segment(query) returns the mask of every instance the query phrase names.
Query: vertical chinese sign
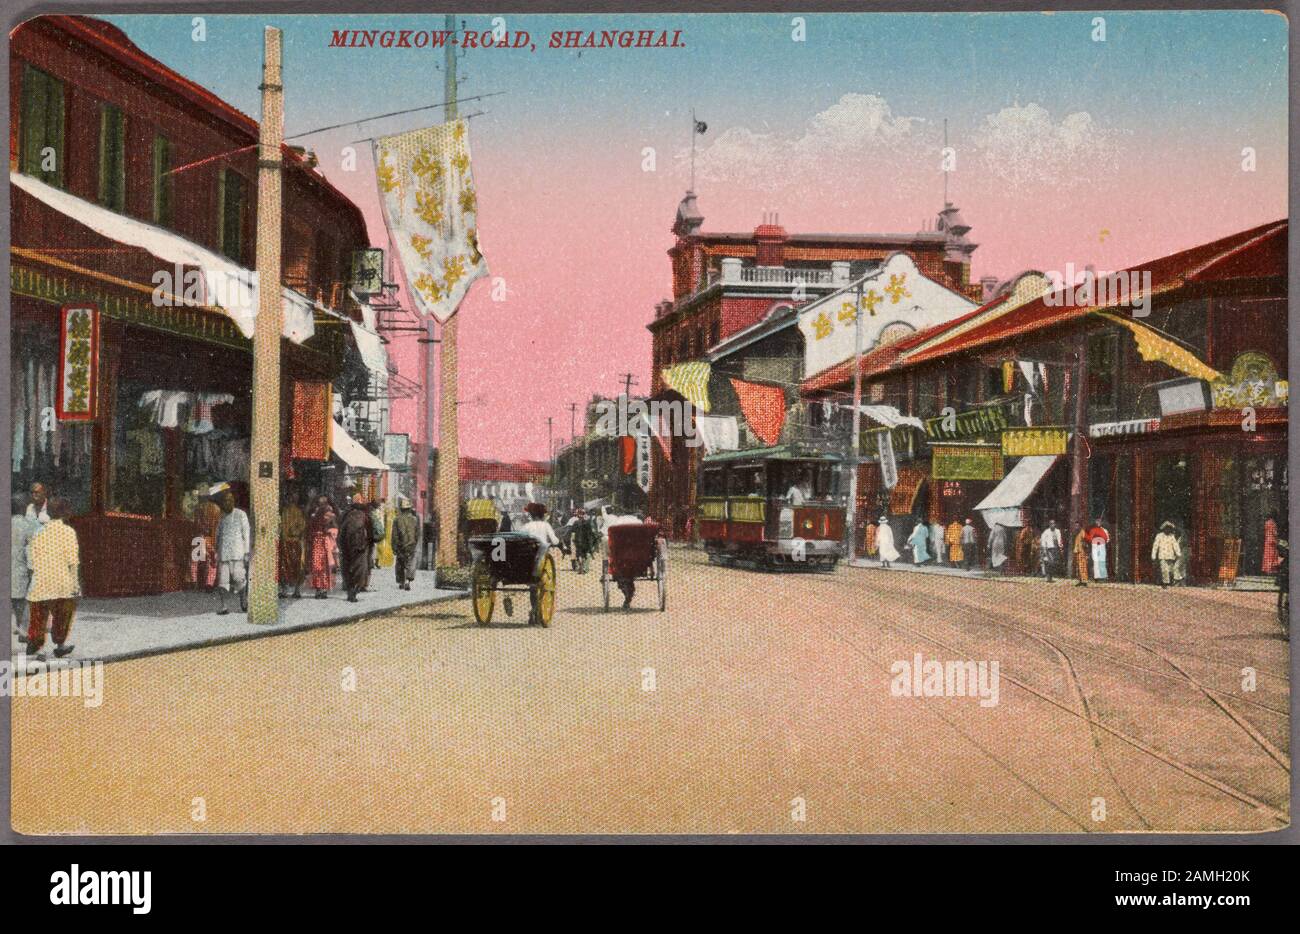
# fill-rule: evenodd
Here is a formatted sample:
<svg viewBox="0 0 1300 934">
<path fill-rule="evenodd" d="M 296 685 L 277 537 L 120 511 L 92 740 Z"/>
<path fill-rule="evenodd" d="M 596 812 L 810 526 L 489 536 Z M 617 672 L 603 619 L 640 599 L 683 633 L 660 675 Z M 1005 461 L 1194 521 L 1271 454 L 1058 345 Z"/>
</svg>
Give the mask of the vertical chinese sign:
<svg viewBox="0 0 1300 934">
<path fill-rule="evenodd" d="M 60 343 L 59 376 L 55 415 L 62 421 L 93 421 L 97 412 L 99 342 L 100 338 L 99 311 L 94 304 L 64 305 L 60 311 Z"/>
</svg>

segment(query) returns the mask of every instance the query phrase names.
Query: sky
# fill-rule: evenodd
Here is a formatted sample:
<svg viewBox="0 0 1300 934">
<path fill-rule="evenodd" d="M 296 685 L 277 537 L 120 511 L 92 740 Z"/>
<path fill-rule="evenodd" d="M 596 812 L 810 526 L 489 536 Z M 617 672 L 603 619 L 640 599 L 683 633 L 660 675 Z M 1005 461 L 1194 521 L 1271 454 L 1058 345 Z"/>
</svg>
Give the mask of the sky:
<svg viewBox="0 0 1300 934">
<path fill-rule="evenodd" d="M 460 306 L 461 454 L 506 459 L 546 457 L 548 415 L 560 439 L 569 435 L 569 404 L 620 391 L 624 372 L 635 374 L 634 392 L 649 386 L 652 307 L 672 292 L 667 252 L 677 204 L 690 182 L 691 111 L 709 126 L 698 144 L 695 187 L 706 230 L 750 231 L 769 210 L 792 232 L 908 232 L 930 225 L 943 203 L 944 120 L 956 159 L 947 190 L 972 228 L 974 277 L 1008 278 L 1025 269 L 1122 268 L 1287 215 L 1287 22 L 1265 11 L 1135 13 L 847 14 L 773 14 L 593 16 L 509 15 L 504 27 L 528 32 L 535 49 L 466 49 L 457 64 L 462 115 L 469 114 L 481 244 L 493 277 L 478 281 Z M 373 16 L 208 15 L 200 42 L 190 16 L 109 16 L 144 51 L 258 118 L 263 25 L 283 28 L 286 135 L 316 151 L 325 176 L 363 208 L 374 245 L 387 247 L 367 139 L 440 122 L 440 109 L 362 122 L 371 116 L 443 101 L 443 52 L 426 49 L 328 48 L 335 29 L 443 29 L 442 15 Z M 681 49 L 547 49 L 552 30 L 681 30 Z M 397 335 L 388 347 L 403 374 L 421 378 L 415 335 Z M 416 403 L 394 406 L 392 430 L 420 434 Z M 492 16 L 462 16 L 469 30 L 492 30 Z M 360 121 L 335 131 L 299 135 L 350 120 Z M 503 279 L 505 301 L 492 300 L 496 277 Z M 358 152 L 351 171 L 344 151 Z"/>
</svg>

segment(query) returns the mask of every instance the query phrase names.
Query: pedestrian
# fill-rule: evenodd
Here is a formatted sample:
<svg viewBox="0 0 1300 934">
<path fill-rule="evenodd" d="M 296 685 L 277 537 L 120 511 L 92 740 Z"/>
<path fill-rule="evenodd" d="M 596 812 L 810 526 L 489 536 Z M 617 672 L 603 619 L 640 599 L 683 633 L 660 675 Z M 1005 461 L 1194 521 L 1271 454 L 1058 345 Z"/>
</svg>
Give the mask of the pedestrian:
<svg viewBox="0 0 1300 934">
<path fill-rule="evenodd" d="M 52 629 L 55 657 L 61 658 L 71 653 L 75 647 L 68 642 L 76 608 L 76 602 L 81 593 L 79 544 L 76 531 L 65 522 L 71 511 L 68 501 L 56 498 L 40 504 L 49 521 L 32 538 L 27 550 L 28 569 L 31 573 L 27 596 L 30 616 L 27 634 L 27 652 L 33 654 L 37 661 L 46 661 L 42 650 L 48 629 Z"/>
<path fill-rule="evenodd" d="M 398 511 L 390 523 L 390 527 L 396 579 L 400 589 L 411 591 L 411 583 L 415 577 L 416 556 L 418 547 L 419 524 L 409 499 L 401 495 L 398 499 Z"/>
<path fill-rule="evenodd" d="M 216 586 L 219 563 L 216 554 L 216 538 L 222 515 L 220 507 L 213 497 L 213 489 L 205 487 L 201 491 L 196 489 L 196 499 L 191 516 L 196 528 L 196 538 L 201 539 L 191 554 L 190 573 L 190 583 L 210 591 Z M 226 489 L 222 485 L 218 490 Z"/>
<path fill-rule="evenodd" d="M 1039 557 L 1041 572 L 1048 582 L 1052 582 L 1054 570 L 1060 558 L 1063 547 L 1063 537 L 1054 520 L 1050 520 L 1039 539 Z"/>
<path fill-rule="evenodd" d="M 1008 557 L 1007 546 L 1008 542 L 1007 527 L 996 521 L 990 533 L 989 543 L 990 563 L 992 568 L 1000 574 L 1005 574 Z"/>
<path fill-rule="evenodd" d="M 1153 542 L 1152 551 L 1152 559 L 1158 563 L 1159 572 L 1162 590 L 1175 581 L 1175 565 L 1183 553 L 1175 534 L 1176 528 L 1172 522 L 1167 521 L 1161 524 L 1160 529 Z"/>
<path fill-rule="evenodd" d="M 218 527 L 216 539 L 216 553 L 219 564 L 217 586 L 221 606 L 217 615 L 226 615 L 230 612 L 226 605 L 227 593 L 237 593 L 241 611 L 247 612 L 247 564 L 251 551 L 251 530 L 247 514 L 237 507 L 233 492 L 226 488 L 221 494 L 220 507 L 223 516 Z"/>
<path fill-rule="evenodd" d="M 1183 587 L 1187 585 L 1189 577 L 1188 571 L 1190 563 L 1191 552 L 1186 529 L 1176 525 L 1175 535 L 1180 553 L 1174 564 L 1173 575 L 1173 582 Z"/>
<path fill-rule="evenodd" d="M 944 543 L 948 548 L 950 564 L 955 567 L 963 563 L 964 557 L 962 544 L 963 526 L 954 519 L 947 528 L 944 534 Z"/>
<path fill-rule="evenodd" d="M 1087 532 L 1091 545 L 1092 569 L 1094 581 L 1108 581 L 1108 571 L 1107 552 L 1110 536 L 1100 517 L 1095 520 L 1093 527 Z"/>
<path fill-rule="evenodd" d="M 395 560 L 391 539 L 392 531 L 392 523 L 396 515 L 395 511 L 389 507 L 387 500 L 381 500 L 382 536 L 376 547 L 376 567 L 385 568 L 394 566 Z"/>
<path fill-rule="evenodd" d="M 877 534 L 877 547 L 879 551 L 882 569 L 889 569 L 892 563 L 898 560 L 900 555 L 895 546 L 893 532 L 886 516 L 882 515 L 879 521 L 879 528 Z"/>
<path fill-rule="evenodd" d="M 907 546 L 911 549 L 914 564 L 919 565 L 927 562 L 930 557 L 927 546 L 928 536 L 928 528 L 923 517 L 918 517 L 913 530 L 907 541 Z"/>
<path fill-rule="evenodd" d="M 554 529 L 545 519 L 547 508 L 539 502 L 529 502 L 524 510 L 529 521 L 525 522 L 520 531 L 534 537 L 539 543 L 533 571 L 534 580 L 539 577 L 546 557 L 551 547 L 559 547 L 559 541 Z M 532 604 L 529 623 L 537 622 L 537 589 L 530 589 Z M 617 521 L 618 525 L 635 520 L 630 517 L 620 517 Z M 625 608 L 630 605 L 631 595 L 625 590 Z"/>
<path fill-rule="evenodd" d="M 1275 573 L 1282 560 L 1277 547 L 1278 539 L 1277 517 L 1275 513 L 1269 513 L 1264 523 L 1261 569 L 1261 574 L 1270 575 Z"/>
<path fill-rule="evenodd" d="M 322 495 L 317 498 L 308 519 L 308 533 L 310 545 L 310 563 L 311 585 L 316 591 L 315 599 L 326 599 L 333 584 L 333 576 L 336 568 L 335 553 L 337 545 L 338 521 L 337 512 L 327 496 Z"/>
<path fill-rule="evenodd" d="M 385 534 L 384 519 L 380 499 L 368 501 L 367 514 L 370 525 L 370 545 L 368 555 L 368 562 L 365 574 L 365 581 L 362 591 L 372 591 L 371 582 L 371 571 L 380 567 L 378 560 L 379 543 L 383 540 Z"/>
<path fill-rule="evenodd" d="M 294 598 L 301 598 L 301 585 L 304 573 L 307 526 L 306 515 L 296 495 L 291 495 L 282 510 L 280 520 L 280 538 L 278 552 L 278 570 L 279 596 L 284 597 L 288 588 Z"/>
<path fill-rule="evenodd" d="M 1072 541 L 1071 562 L 1071 570 L 1076 578 L 1075 586 L 1088 586 L 1088 552 L 1089 546 L 1087 528 L 1081 527 Z"/>
<path fill-rule="evenodd" d="M 875 557 L 878 553 L 878 536 L 879 530 L 877 524 L 871 521 L 867 521 L 864 533 L 864 554 L 869 557 Z"/>
<path fill-rule="evenodd" d="M 26 517 L 36 521 L 42 526 L 49 522 L 51 518 L 48 509 L 49 496 L 47 487 L 42 482 L 34 482 L 29 489 L 30 501 L 25 513 Z"/>
<path fill-rule="evenodd" d="M 28 589 L 31 577 L 28 561 L 28 548 L 33 538 L 42 527 L 38 520 L 28 515 L 20 494 L 14 498 L 14 507 L 11 522 L 11 605 L 14 629 L 21 644 L 26 642 L 29 623 Z"/>
<path fill-rule="evenodd" d="M 1035 552 L 1038 536 L 1031 522 L 1027 521 L 1016 537 L 1015 544 L 1015 569 L 1016 573 L 1032 575 L 1037 563 Z"/>
<path fill-rule="evenodd" d="M 373 532 L 370 517 L 370 510 L 360 492 L 350 496 L 351 502 L 340 523 L 338 538 L 341 552 L 341 565 L 348 602 L 358 603 L 357 594 L 365 589 L 368 582 L 371 562 L 371 547 L 373 543 Z"/>
<path fill-rule="evenodd" d="M 979 551 L 977 533 L 972 519 L 968 517 L 960 531 L 960 545 L 963 556 L 963 563 L 966 570 L 971 570 L 978 561 L 978 555 Z"/>
<path fill-rule="evenodd" d="M 929 528 L 929 547 L 933 549 L 936 565 L 943 566 L 945 563 L 946 550 L 944 540 L 944 527 L 936 516 Z"/>
</svg>

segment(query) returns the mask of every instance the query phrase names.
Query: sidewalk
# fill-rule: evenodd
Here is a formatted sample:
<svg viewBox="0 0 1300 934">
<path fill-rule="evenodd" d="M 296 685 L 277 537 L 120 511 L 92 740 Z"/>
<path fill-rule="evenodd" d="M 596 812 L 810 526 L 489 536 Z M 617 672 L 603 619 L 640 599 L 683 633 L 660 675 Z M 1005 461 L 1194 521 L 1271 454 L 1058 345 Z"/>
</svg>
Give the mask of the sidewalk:
<svg viewBox="0 0 1300 934">
<path fill-rule="evenodd" d="M 1046 579 L 1039 575 L 1003 574 L 981 568 L 967 570 L 957 567 L 936 565 L 932 563 L 917 565 L 900 561 L 892 563 L 887 572 L 901 572 L 997 581 L 1047 583 Z M 1267 591 L 1276 592 L 1277 588 L 1269 579 L 1257 577 L 1243 577 L 1229 585 L 1178 585 L 1202 589 L 1246 592 L 1251 591 Z M 1148 588 L 1157 586 L 1154 582 L 1134 583 L 1112 579 L 1104 582 L 1091 582 L 1100 586 Z M 855 568 L 881 570 L 879 558 L 858 558 L 848 563 Z M 1053 576 L 1052 583 L 1075 583 L 1072 576 Z"/>
<path fill-rule="evenodd" d="M 109 662 L 271 636 L 352 622 L 405 606 L 464 598 L 464 591 L 434 589 L 432 572 L 419 571 L 410 591 L 399 590 L 391 567 L 374 570 L 371 583 L 374 591 L 358 594 L 358 603 L 348 603 L 344 592 L 335 590 L 324 600 L 314 599 L 314 591 L 304 586 L 302 599 L 280 599 L 280 622 L 272 626 L 251 624 L 233 601 L 231 614 L 218 616 L 219 598 L 215 592 L 192 591 L 130 598 L 89 598 L 79 601 L 70 641 L 76 648 L 66 659 L 54 660 L 48 636 L 44 651 L 54 669 L 68 663 Z M 27 650 L 11 632 L 11 644 L 14 659 Z M 44 665 L 28 660 L 28 670 L 40 670 Z"/>
</svg>

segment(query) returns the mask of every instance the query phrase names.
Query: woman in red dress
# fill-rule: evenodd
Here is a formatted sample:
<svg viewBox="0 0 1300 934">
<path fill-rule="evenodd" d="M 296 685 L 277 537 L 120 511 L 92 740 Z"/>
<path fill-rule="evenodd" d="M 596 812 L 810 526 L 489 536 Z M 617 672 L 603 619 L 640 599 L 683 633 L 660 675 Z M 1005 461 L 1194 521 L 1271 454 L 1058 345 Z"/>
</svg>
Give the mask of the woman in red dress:
<svg viewBox="0 0 1300 934">
<path fill-rule="evenodd" d="M 337 533 L 337 513 L 329 499 L 322 494 L 313 506 L 308 521 L 308 532 L 310 547 L 311 586 L 316 590 L 316 599 L 325 599 L 332 588 L 335 568 L 335 545 Z"/>
</svg>

